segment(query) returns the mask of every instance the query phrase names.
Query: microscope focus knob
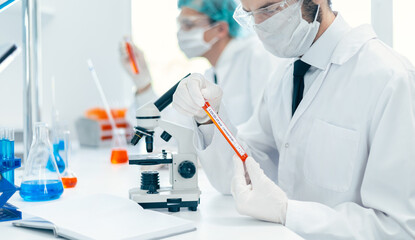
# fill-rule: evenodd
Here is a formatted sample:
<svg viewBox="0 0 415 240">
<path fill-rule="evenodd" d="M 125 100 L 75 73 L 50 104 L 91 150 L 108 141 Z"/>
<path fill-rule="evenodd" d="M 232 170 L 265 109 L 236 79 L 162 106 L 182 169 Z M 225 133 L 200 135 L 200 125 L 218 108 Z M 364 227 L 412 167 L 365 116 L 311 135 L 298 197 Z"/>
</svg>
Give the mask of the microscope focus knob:
<svg viewBox="0 0 415 240">
<path fill-rule="evenodd" d="M 179 165 L 178 170 L 179 174 L 184 178 L 187 179 L 191 178 L 195 175 L 196 171 L 196 167 L 194 163 L 190 161 L 184 161 Z"/>
<path fill-rule="evenodd" d="M 164 130 L 160 137 L 166 142 L 168 142 L 171 138 L 172 136 L 168 133 L 165 131 Z"/>
</svg>

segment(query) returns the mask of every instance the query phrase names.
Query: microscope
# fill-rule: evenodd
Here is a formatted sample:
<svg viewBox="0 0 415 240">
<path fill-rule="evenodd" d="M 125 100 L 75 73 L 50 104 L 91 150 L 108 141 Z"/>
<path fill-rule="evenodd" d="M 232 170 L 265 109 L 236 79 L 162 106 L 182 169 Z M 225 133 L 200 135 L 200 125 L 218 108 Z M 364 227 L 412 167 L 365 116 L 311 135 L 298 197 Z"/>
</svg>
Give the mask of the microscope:
<svg viewBox="0 0 415 240">
<path fill-rule="evenodd" d="M 160 112 L 168 106 L 173 101 L 173 95 L 176 89 L 181 80 L 169 90 L 154 103 L 150 102 L 139 108 L 136 112 L 137 125 L 135 128 L 135 133 L 131 141 L 132 145 L 136 145 L 140 139 L 145 138 L 147 154 L 135 155 L 129 155 L 129 165 L 149 165 L 168 164 L 170 177 L 169 178 L 171 186 L 165 187 L 160 187 L 159 182 L 159 172 L 155 171 L 145 171 L 141 173 L 141 186 L 129 190 L 129 198 L 139 204 L 144 208 L 168 208 L 168 212 L 179 212 L 181 207 L 186 207 L 191 211 L 196 211 L 197 207 L 200 202 L 200 191 L 198 186 L 197 165 L 197 158 L 196 151 L 193 145 L 193 130 L 161 119 Z M 165 131 L 160 136 L 166 143 L 173 137 L 178 143 L 178 153 L 171 153 L 163 150 L 161 154 L 151 154 L 153 150 L 153 141 L 154 129 L 158 127 Z"/>
</svg>

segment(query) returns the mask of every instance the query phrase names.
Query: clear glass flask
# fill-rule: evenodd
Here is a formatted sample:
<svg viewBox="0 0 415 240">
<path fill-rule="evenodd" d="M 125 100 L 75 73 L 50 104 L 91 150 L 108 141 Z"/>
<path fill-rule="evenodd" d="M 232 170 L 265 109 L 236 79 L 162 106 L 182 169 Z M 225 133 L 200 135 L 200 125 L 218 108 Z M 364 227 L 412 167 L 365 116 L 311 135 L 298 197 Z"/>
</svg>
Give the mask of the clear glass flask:
<svg viewBox="0 0 415 240">
<path fill-rule="evenodd" d="M 65 164 L 66 167 L 64 172 L 62 175 L 62 180 L 64 188 L 72 188 L 76 186 L 77 182 L 77 178 L 75 174 L 71 169 L 69 166 L 70 156 L 71 151 L 70 138 L 70 133 L 69 131 L 65 131 L 63 132 L 64 152 L 63 157 Z"/>
<path fill-rule="evenodd" d="M 27 201 L 42 201 L 55 199 L 60 197 L 63 192 L 63 186 L 56 162 L 53 154 L 53 150 L 49 139 L 48 128 L 45 123 L 36 123 L 34 130 L 33 140 L 25 168 L 20 191 L 20 196 Z M 50 165 L 48 168 L 48 162 Z"/>
</svg>

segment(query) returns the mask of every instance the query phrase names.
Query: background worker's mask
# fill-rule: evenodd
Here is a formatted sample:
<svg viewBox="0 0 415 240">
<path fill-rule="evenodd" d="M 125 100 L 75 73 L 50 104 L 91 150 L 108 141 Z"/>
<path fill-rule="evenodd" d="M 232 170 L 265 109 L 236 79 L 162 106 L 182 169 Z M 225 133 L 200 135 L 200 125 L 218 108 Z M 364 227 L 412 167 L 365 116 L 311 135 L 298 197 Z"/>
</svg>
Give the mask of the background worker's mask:
<svg viewBox="0 0 415 240">
<path fill-rule="evenodd" d="M 254 25 L 254 29 L 267 50 L 274 55 L 278 57 L 287 58 L 299 57 L 305 54 L 306 51 L 311 47 L 319 29 L 320 24 L 317 20 L 320 8 L 319 4 L 314 21 L 310 23 L 303 19 L 301 9 L 303 1 L 301 0 L 290 6 L 284 10 L 272 16 L 263 22 L 259 24 Z"/>
<path fill-rule="evenodd" d="M 188 58 L 199 57 L 201 56 L 211 49 L 214 44 L 220 39 L 216 37 L 209 42 L 204 42 L 204 33 L 214 27 L 214 26 L 208 28 L 200 27 L 196 27 L 188 31 L 185 31 L 181 29 L 177 32 L 177 36 L 180 49 L 183 51 Z"/>
</svg>

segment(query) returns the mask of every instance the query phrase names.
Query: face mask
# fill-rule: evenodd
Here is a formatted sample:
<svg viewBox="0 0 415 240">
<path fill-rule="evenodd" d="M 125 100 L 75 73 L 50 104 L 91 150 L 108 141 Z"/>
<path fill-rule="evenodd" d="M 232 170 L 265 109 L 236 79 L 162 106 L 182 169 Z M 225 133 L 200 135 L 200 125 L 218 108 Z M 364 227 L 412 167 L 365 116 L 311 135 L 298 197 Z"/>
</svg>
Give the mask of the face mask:
<svg viewBox="0 0 415 240">
<path fill-rule="evenodd" d="M 299 2 L 290 6 L 281 12 L 274 15 L 260 24 L 254 25 L 255 31 L 267 50 L 274 55 L 278 57 L 287 58 L 299 57 L 305 54 L 306 51 L 311 47 L 319 29 L 320 24 L 317 20 L 318 12 L 319 14 L 320 4 L 318 7 L 317 13 L 313 22 L 309 23 L 302 18 L 301 6 L 303 1 L 299 1 Z"/>
<path fill-rule="evenodd" d="M 185 31 L 180 29 L 177 34 L 178 41 L 180 49 L 183 51 L 188 58 L 199 57 L 209 51 L 212 47 L 219 39 L 217 38 L 212 39 L 210 42 L 204 42 L 204 33 L 211 28 L 205 29 L 207 28 L 198 27 L 188 31 Z"/>
</svg>

